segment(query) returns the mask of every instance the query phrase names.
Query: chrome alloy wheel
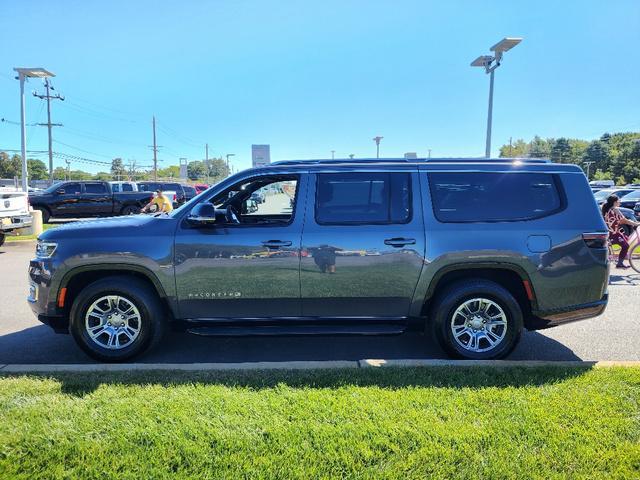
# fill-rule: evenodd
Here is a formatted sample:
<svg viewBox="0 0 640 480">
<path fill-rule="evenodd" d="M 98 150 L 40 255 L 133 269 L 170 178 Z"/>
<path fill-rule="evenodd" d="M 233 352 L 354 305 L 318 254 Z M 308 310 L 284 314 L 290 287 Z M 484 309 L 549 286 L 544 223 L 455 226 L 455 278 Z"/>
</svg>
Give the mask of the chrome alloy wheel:
<svg viewBox="0 0 640 480">
<path fill-rule="evenodd" d="M 114 350 L 122 349 L 132 344 L 140 334 L 141 326 L 141 316 L 135 305 L 125 297 L 113 295 L 99 297 L 89 308 L 85 316 L 85 329 L 92 341 L 101 347 Z"/>
<path fill-rule="evenodd" d="M 498 346 L 504 339 L 508 329 L 506 315 L 503 309 L 495 302 L 486 298 L 473 298 L 462 303 L 455 311 L 451 319 L 451 330 L 456 343 L 466 350 L 477 353 L 489 351 Z"/>
</svg>

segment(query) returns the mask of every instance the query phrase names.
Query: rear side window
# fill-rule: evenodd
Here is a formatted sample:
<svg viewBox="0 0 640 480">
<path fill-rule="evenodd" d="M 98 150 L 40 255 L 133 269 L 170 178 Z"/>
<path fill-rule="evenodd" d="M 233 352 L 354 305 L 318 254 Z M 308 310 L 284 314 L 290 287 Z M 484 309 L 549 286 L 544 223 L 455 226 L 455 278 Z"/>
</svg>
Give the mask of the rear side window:
<svg viewBox="0 0 640 480">
<path fill-rule="evenodd" d="M 160 184 L 158 183 L 140 183 L 142 184 L 138 184 L 139 190 L 142 191 L 154 191 L 160 188 Z"/>
<path fill-rule="evenodd" d="M 182 192 L 182 187 L 180 184 L 174 183 L 166 183 L 162 185 L 163 190 L 170 191 L 174 191 L 180 193 Z"/>
<path fill-rule="evenodd" d="M 378 224 L 407 223 L 410 219 L 410 177 L 408 173 L 377 173 L 363 172 L 361 173 L 326 174 L 319 174 L 318 179 L 316 197 L 316 220 L 318 224 Z"/>
<path fill-rule="evenodd" d="M 122 191 L 125 192 L 131 192 L 133 191 L 133 187 L 132 184 L 124 183 L 126 184 L 122 184 Z"/>
<path fill-rule="evenodd" d="M 527 220 L 543 217 L 559 211 L 562 207 L 562 197 L 555 175 L 539 173 L 443 173 L 428 174 L 434 213 L 437 219 L 442 222 L 493 222 Z"/>
<path fill-rule="evenodd" d="M 86 183 L 85 186 L 85 193 L 90 194 L 101 194 L 106 193 L 106 187 L 104 184 L 92 183 Z"/>
</svg>

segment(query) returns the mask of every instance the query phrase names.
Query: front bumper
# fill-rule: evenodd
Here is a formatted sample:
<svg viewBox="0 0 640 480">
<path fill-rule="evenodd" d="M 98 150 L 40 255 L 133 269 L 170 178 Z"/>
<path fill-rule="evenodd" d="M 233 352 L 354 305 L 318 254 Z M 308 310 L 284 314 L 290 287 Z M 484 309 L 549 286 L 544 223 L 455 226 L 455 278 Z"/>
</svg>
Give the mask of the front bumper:
<svg viewBox="0 0 640 480">
<path fill-rule="evenodd" d="M 5 231 L 11 231 L 16 229 L 28 227 L 32 225 L 32 217 L 29 215 L 19 215 L 17 216 L 5 217 L 0 220 L 0 230 Z"/>
<path fill-rule="evenodd" d="M 605 293 L 601 300 L 595 302 L 567 307 L 560 309 L 545 311 L 536 311 L 532 312 L 532 317 L 528 320 L 527 329 L 532 330 L 545 329 L 572 322 L 586 319 L 598 316 L 602 314 L 606 308 L 608 301 L 608 294 Z"/>
</svg>

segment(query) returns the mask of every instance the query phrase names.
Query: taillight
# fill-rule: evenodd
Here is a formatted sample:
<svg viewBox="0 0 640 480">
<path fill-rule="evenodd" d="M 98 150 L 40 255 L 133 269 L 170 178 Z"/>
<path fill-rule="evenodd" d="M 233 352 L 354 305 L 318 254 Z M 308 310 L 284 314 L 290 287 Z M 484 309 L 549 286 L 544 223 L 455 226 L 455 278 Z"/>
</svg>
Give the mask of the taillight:
<svg viewBox="0 0 640 480">
<path fill-rule="evenodd" d="M 176 202 L 177 200 L 177 196 L 174 192 L 173 197 L 173 202 Z"/>
<path fill-rule="evenodd" d="M 607 244 L 608 237 L 608 233 L 583 233 L 582 237 L 587 247 L 592 248 L 605 248 Z"/>
</svg>

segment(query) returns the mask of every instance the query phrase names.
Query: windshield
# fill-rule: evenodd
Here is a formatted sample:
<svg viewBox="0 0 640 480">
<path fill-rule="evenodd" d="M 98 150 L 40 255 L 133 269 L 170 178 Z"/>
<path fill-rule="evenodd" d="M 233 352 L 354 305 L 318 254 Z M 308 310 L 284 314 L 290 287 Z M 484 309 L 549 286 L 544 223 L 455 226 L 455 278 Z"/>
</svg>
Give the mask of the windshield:
<svg viewBox="0 0 640 480">
<path fill-rule="evenodd" d="M 44 193 L 52 193 L 60 187 L 61 182 L 58 182 L 53 184 L 44 190 Z"/>
<path fill-rule="evenodd" d="M 608 190 L 601 190 L 597 192 L 596 192 L 594 196 L 597 201 L 605 201 L 608 197 L 616 191 L 612 190 L 606 189 Z"/>
<path fill-rule="evenodd" d="M 640 190 L 636 190 L 636 191 L 631 192 L 626 195 L 622 196 L 620 200 L 623 201 L 640 201 Z"/>
</svg>

